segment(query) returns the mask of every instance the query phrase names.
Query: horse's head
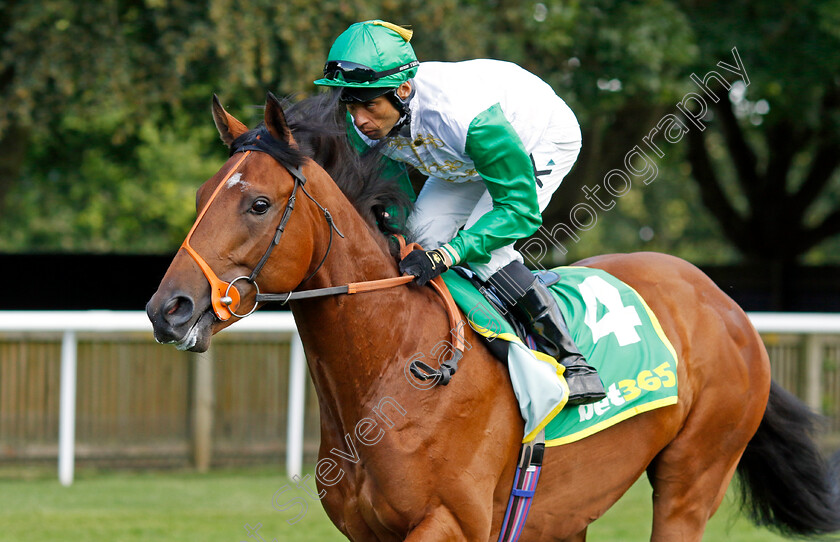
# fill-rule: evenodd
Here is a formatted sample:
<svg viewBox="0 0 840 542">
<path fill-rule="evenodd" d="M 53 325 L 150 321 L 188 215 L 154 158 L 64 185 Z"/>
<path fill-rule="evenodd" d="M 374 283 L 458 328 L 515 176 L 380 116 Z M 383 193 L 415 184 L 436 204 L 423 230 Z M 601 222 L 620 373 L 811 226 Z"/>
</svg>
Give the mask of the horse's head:
<svg viewBox="0 0 840 542">
<path fill-rule="evenodd" d="M 313 201 L 307 201 L 301 167 L 310 161 L 300 152 L 293 138 L 279 101 L 269 93 L 265 108 L 264 123 L 252 131 L 225 111 L 214 95 L 213 116 L 222 139 L 231 148 L 231 156 L 222 168 L 201 186 L 197 194 L 198 217 L 146 308 L 158 342 L 175 344 L 181 350 L 205 351 L 209 346 L 211 335 L 238 317 L 248 314 L 256 304 L 256 286 L 264 291 L 283 292 L 292 290 L 313 273 L 321 259 L 316 255 L 317 229 L 325 227 L 324 210 Z M 268 258 L 277 245 L 276 257 Z"/>
</svg>

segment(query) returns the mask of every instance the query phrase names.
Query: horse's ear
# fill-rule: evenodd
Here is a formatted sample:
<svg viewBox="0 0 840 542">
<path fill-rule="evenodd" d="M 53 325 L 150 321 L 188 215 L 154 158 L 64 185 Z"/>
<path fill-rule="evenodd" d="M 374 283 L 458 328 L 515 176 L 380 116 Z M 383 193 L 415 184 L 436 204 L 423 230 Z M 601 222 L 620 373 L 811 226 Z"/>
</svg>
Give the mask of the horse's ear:
<svg viewBox="0 0 840 542">
<path fill-rule="evenodd" d="M 225 110 L 216 94 L 214 94 L 212 102 L 212 112 L 215 124 L 223 142 L 229 147 L 236 138 L 248 131 L 248 128 Z"/>
<path fill-rule="evenodd" d="M 290 145 L 294 145 L 294 141 L 283 111 L 282 105 L 279 99 L 269 91 L 267 95 L 264 118 L 264 123 L 269 132 L 276 140 L 284 142 Z"/>
</svg>

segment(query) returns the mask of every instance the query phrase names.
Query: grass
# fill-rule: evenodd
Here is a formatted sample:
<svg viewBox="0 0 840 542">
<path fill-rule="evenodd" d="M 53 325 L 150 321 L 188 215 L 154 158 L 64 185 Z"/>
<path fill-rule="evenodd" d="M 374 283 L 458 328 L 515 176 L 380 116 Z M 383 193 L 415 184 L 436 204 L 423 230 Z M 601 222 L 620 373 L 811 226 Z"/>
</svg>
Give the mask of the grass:
<svg viewBox="0 0 840 542">
<path fill-rule="evenodd" d="M 652 514 L 651 491 L 647 479 L 643 477 L 624 495 L 620 501 L 601 518 L 591 525 L 588 530 L 588 540 L 594 542 L 640 542 L 649 540 Z M 755 526 L 739 513 L 735 501 L 733 487 L 730 490 L 717 512 L 708 523 L 703 540 L 710 542 L 774 542 L 788 540 L 769 531 Z"/>
<path fill-rule="evenodd" d="M 277 467 L 215 470 L 207 474 L 176 471 L 135 472 L 78 470 L 74 485 L 68 488 L 59 485 L 54 470 L 0 470 L 0 542 L 137 542 L 141 541 L 212 542 L 252 542 L 260 539 L 248 535 L 244 526 L 262 524 L 258 534 L 267 542 L 274 538 L 283 542 L 328 542 L 345 540 L 329 521 L 319 503 L 307 497 L 303 489 L 293 488 Z M 589 529 L 589 540 L 595 542 L 631 542 L 648 540 L 650 529 L 649 489 L 645 480 L 636 484 L 620 502 Z M 764 530 L 754 527 L 733 511 L 732 499 L 728 498 L 709 525 L 704 540 L 730 542 L 770 542 L 784 540 Z M 276 500 L 280 509 L 294 498 L 305 499 L 309 505 L 306 515 L 293 525 L 288 524 L 301 510 L 298 505 L 279 512 L 272 507 L 272 497 L 285 487 Z"/>
</svg>

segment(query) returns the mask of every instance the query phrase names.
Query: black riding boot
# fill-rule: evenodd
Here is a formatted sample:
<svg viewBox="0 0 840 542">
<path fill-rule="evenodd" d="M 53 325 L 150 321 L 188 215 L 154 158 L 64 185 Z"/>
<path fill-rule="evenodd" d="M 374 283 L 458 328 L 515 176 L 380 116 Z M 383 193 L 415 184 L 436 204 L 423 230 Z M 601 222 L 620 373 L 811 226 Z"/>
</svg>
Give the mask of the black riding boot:
<svg viewBox="0 0 840 542">
<path fill-rule="evenodd" d="M 569 335 L 568 328 L 556 302 L 546 286 L 539 280 L 520 262 L 514 261 L 490 277 L 489 281 L 509 305 L 513 307 L 514 314 L 530 327 L 540 339 L 546 353 L 554 357 L 565 367 L 564 376 L 570 389 L 569 406 L 595 402 L 606 397 L 605 389 L 595 369 L 589 365 Z"/>
</svg>

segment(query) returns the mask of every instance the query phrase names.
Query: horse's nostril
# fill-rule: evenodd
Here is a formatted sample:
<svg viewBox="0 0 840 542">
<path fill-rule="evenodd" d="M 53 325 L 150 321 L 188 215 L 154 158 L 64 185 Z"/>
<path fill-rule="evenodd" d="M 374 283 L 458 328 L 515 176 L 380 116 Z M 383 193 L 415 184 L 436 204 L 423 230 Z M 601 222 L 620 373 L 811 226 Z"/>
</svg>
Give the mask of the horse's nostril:
<svg viewBox="0 0 840 542">
<path fill-rule="evenodd" d="M 166 302 L 163 308 L 163 317 L 173 327 L 180 325 L 186 322 L 193 316 L 194 306 L 193 300 L 189 296 L 181 295 L 176 295 Z"/>
</svg>

